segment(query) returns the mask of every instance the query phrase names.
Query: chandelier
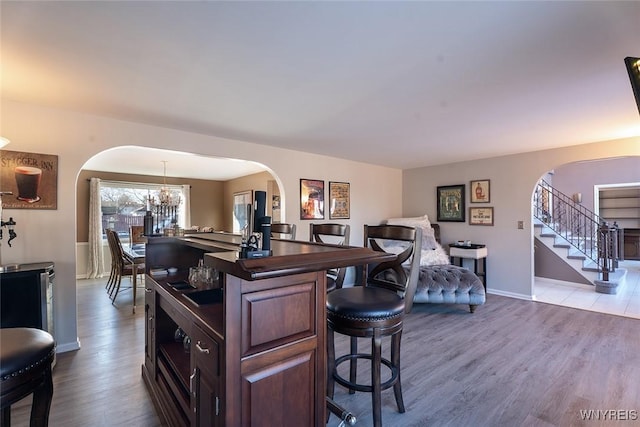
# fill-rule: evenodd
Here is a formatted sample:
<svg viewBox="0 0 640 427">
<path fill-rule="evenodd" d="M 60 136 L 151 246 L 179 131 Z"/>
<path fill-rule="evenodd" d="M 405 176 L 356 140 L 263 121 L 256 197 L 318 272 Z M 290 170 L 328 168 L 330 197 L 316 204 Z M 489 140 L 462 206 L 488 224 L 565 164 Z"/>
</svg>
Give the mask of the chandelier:
<svg viewBox="0 0 640 427">
<path fill-rule="evenodd" d="M 164 175 L 163 187 L 160 189 L 158 197 L 159 197 L 159 203 L 162 205 L 172 205 L 172 195 L 167 186 L 166 181 L 166 166 L 167 162 L 168 161 L 164 160 L 162 161 L 163 165 Z"/>
<path fill-rule="evenodd" d="M 157 199 L 149 194 L 147 202 L 147 213 L 145 219 L 145 235 L 150 235 L 154 229 L 156 234 L 168 228 L 173 228 L 177 227 L 178 219 L 178 208 L 181 203 L 181 199 L 180 195 L 174 195 L 167 185 L 166 180 L 166 169 L 167 161 L 163 161 L 163 177 L 164 175 L 163 185 L 157 193 Z"/>
</svg>

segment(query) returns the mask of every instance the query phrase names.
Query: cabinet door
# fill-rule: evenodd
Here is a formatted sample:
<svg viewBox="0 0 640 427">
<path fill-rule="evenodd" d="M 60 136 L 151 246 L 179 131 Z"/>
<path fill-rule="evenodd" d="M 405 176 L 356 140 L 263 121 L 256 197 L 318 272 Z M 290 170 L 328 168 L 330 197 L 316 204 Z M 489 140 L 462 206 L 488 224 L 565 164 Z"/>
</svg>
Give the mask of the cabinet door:
<svg viewBox="0 0 640 427">
<path fill-rule="evenodd" d="M 257 426 L 272 427 L 293 425 L 302 426 L 308 426 L 319 425 L 315 418 L 315 402 L 320 401 L 324 402 L 324 396 L 318 397 L 316 393 L 315 370 L 316 353 L 314 348 L 286 358 L 280 357 L 256 357 L 249 365 L 242 374 L 242 426 Z"/>
<path fill-rule="evenodd" d="M 194 420 L 193 425 L 203 427 L 222 425 L 221 406 L 221 400 L 219 390 L 219 362 L 218 345 L 210 336 L 205 333 L 198 327 L 194 326 L 192 333 L 192 342 L 193 368 L 191 381 L 192 395 L 192 405 Z"/>
<path fill-rule="evenodd" d="M 194 402 L 194 408 L 195 426 L 201 427 L 216 426 L 222 426 L 220 412 L 220 402 L 218 390 L 218 379 L 206 374 L 196 366 L 194 370 L 195 379 Z"/>
</svg>

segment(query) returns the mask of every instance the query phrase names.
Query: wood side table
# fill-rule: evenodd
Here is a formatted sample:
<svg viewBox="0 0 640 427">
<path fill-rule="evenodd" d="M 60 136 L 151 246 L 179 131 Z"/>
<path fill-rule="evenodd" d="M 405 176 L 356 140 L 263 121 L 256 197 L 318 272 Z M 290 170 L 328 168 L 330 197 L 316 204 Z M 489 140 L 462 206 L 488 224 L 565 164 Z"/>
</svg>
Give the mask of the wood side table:
<svg viewBox="0 0 640 427">
<path fill-rule="evenodd" d="M 474 273 L 481 279 L 486 291 L 486 259 L 488 255 L 488 250 L 485 244 L 479 244 L 461 245 L 454 243 L 449 245 L 449 252 L 450 260 L 453 265 L 463 266 L 463 259 L 474 259 Z M 459 262 L 456 263 L 456 258 Z"/>
</svg>

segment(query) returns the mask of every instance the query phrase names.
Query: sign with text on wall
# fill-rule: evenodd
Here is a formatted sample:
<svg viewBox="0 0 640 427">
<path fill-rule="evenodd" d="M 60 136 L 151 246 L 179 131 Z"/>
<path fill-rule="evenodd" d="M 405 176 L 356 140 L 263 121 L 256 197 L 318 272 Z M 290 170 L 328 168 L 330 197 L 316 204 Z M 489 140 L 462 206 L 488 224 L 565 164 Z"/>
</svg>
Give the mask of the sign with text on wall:
<svg viewBox="0 0 640 427">
<path fill-rule="evenodd" d="M 4 150 L 0 150 L 0 191 L 14 193 L 2 197 L 3 209 L 57 209 L 57 189 L 58 155 L 51 155 Z"/>
</svg>

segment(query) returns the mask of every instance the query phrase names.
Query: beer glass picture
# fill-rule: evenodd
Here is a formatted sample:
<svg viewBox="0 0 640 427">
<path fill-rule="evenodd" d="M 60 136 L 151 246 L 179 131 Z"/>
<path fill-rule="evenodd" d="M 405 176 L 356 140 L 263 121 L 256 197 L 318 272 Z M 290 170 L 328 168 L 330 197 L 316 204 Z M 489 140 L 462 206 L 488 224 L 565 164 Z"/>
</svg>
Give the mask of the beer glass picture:
<svg viewBox="0 0 640 427">
<path fill-rule="evenodd" d="M 39 188 L 42 175 L 42 170 L 35 167 L 23 166 L 15 167 L 15 178 L 18 191 L 17 199 L 30 203 L 34 203 L 40 200 L 38 193 Z"/>
<path fill-rule="evenodd" d="M 3 199 L 3 208 L 10 209 L 57 209 L 58 156 L 49 154 L 4 150 L 0 150 L 0 182 L 2 186 L 2 191 L 9 191 L 13 193 L 12 197 Z"/>
</svg>

